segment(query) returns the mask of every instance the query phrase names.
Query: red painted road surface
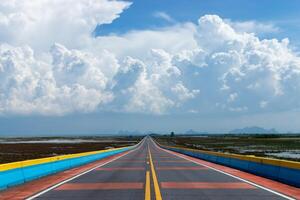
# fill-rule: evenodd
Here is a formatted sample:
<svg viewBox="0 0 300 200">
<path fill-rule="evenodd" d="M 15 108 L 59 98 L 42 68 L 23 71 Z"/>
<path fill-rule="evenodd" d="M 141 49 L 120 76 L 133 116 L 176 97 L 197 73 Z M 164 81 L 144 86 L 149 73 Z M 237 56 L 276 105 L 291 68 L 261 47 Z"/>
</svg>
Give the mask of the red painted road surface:
<svg viewBox="0 0 300 200">
<path fill-rule="evenodd" d="M 228 199 L 233 200 L 237 199 L 241 200 L 300 199 L 300 189 L 237 170 L 201 160 L 162 149 L 155 144 L 149 137 L 146 137 L 140 145 L 134 150 L 81 167 L 70 170 L 19 186 L 0 193 L 0 199 L 15 200 L 19 199 L 64 200 L 99 200 L 155 200 L 221 200 Z"/>
</svg>

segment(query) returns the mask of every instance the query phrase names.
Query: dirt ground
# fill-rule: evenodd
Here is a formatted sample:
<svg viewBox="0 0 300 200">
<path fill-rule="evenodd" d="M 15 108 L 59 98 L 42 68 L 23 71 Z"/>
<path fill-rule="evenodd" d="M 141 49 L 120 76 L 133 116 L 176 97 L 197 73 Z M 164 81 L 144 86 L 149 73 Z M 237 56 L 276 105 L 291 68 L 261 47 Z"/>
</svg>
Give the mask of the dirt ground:
<svg viewBox="0 0 300 200">
<path fill-rule="evenodd" d="M 80 142 L 74 143 L 70 142 L 62 143 L 36 143 L 37 142 L 46 141 L 49 139 L 33 138 L 29 139 L 27 138 L 23 140 L 19 138 L 14 140 L 19 143 L 13 143 L 14 139 L 9 138 L 8 143 L 0 143 L 0 164 L 31 159 L 41 158 L 67 154 L 87 152 L 91 151 L 100 150 L 116 147 L 122 147 L 136 144 L 140 141 L 142 137 L 117 137 L 113 138 L 111 137 L 109 138 L 85 138 L 86 142 Z M 30 140 L 36 141 L 34 143 L 30 143 Z"/>
</svg>

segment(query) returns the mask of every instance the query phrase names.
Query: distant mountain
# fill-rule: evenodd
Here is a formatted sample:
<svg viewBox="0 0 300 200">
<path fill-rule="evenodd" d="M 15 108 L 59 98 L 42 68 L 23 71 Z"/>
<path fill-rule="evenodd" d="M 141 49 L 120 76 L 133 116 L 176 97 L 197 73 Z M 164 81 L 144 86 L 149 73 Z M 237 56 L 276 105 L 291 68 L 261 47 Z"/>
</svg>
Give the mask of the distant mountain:
<svg viewBox="0 0 300 200">
<path fill-rule="evenodd" d="M 272 129 L 266 129 L 259 127 L 254 126 L 252 127 L 247 127 L 240 129 L 236 129 L 229 131 L 229 133 L 234 134 L 244 133 L 249 134 L 274 134 L 278 133 L 274 128 Z"/>
<path fill-rule="evenodd" d="M 142 133 L 138 131 L 134 131 L 120 130 L 118 133 L 118 135 L 142 135 Z"/>
<path fill-rule="evenodd" d="M 204 134 L 208 134 L 208 132 L 201 132 L 195 131 L 192 129 L 191 129 L 187 131 L 186 130 L 185 135 L 197 135 Z"/>
</svg>

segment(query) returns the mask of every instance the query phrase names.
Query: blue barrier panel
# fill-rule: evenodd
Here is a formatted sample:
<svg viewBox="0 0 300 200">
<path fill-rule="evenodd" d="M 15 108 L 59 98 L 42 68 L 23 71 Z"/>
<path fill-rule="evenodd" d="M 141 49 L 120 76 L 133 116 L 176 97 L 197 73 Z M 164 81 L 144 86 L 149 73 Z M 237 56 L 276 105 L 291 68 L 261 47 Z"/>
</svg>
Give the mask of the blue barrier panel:
<svg viewBox="0 0 300 200">
<path fill-rule="evenodd" d="M 229 158 L 221 157 L 217 156 L 216 158 L 216 162 L 223 165 L 229 165 Z"/>
<path fill-rule="evenodd" d="M 9 187 L 24 183 L 38 178 L 59 172 L 75 167 L 83 165 L 98 160 L 132 149 L 134 147 L 125 147 L 127 148 L 118 149 L 106 152 L 103 152 L 95 154 L 74 158 L 69 158 L 67 159 L 50 162 L 23 167 L 2 171 L 0 171 L 0 190 L 3 190 Z"/>
<path fill-rule="evenodd" d="M 249 166 L 249 162 L 247 161 L 237 159 L 231 158 L 231 160 L 230 167 L 234 167 L 241 170 L 248 170 Z"/>
<path fill-rule="evenodd" d="M 47 163 L 43 164 L 35 165 L 28 167 L 26 167 L 22 168 L 22 169 L 24 176 L 24 182 L 30 181 L 37 178 L 48 175 L 49 174 L 53 173 L 53 170 L 51 166 L 52 163 Z"/>
<path fill-rule="evenodd" d="M 283 168 L 280 168 L 278 176 L 278 180 L 282 182 L 284 182 L 291 185 L 296 185 L 294 186 L 300 187 L 300 175 L 299 170 L 293 169 L 285 168 L 281 167 Z"/>
<path fill-rule="evenodd" d="M 24 178 L 23 173 L 21 168 L 16 169 L 10 170 L 4 173 L 0 172 L 0 190 L 4 189 L 8 187 L 24 183 Z"/>
<path fill-rule="evenodd" d="M 265 164 L 261 163 L 257 169 L 258 171 L 255 173 L 257 174 L 274 180 L 278 180 L 278 176 L 280 168 L 281 168 L 280 166 L 270 165 Z"/>
</svg>

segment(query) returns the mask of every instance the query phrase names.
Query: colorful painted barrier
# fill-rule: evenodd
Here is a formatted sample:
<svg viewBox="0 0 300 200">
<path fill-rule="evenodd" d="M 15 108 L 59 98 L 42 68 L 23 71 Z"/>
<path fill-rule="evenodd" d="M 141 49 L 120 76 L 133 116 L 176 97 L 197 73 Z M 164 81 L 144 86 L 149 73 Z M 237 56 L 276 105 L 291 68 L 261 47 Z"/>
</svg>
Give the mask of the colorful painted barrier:
<svg viewBox="0 0 300 200">
<path fill-rule="evenodd" d="M 184 148 L 165 146 L 158 144 L 162 148 L 194 157 L 215 163 L 223 165 L 244 171 L 257 175 L 281 182 L 287 184 L 298 187 L 300 187 L 300 162 L 296 162 L 283 160 L 260 157 L 245 155 L 231 154 L 216 152 L 199 150 Z"/>
<path fill-rule="evenodd" d="M 4 164 L 0 165 L 0 190 L 3 190 L 9 187 L 24 183 L 38 178 L 59 172 L 82 165 L 114 155 L 123 152 L 128 151 L 136 146 L 131 146 L 129 147 L 119 148 L 82 153 L 75 154 L 71 154 L 60 156 L 23 161 Z"/>
</svg>

